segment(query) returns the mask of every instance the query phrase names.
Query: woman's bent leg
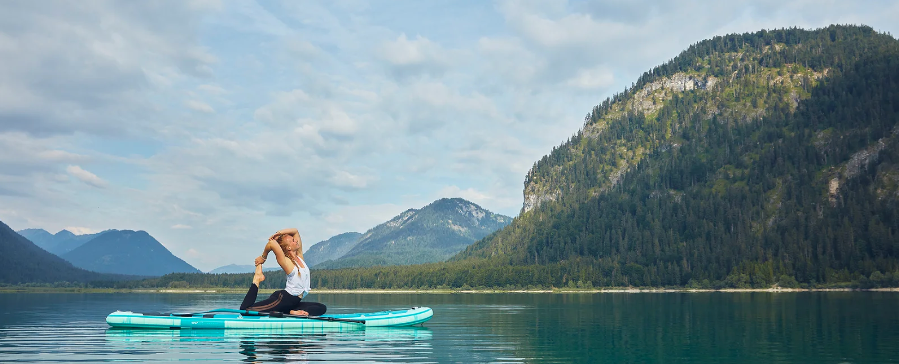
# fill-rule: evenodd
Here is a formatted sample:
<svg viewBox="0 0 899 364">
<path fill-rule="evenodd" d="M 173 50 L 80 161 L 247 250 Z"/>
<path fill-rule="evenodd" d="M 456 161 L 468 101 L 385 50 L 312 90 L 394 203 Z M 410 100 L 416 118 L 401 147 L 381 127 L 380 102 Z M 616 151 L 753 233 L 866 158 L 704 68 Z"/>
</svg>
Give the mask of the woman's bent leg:
<svg viewBox="0 0 899 364">
<path fill-rule="evenodd" d="M 240 310 L 246 310 L 253 305 L 257 297 L 258 293 L 258 286 L 254 283 L 252 283 L 249 289 L 240 306 Z"/>
<path fill-rule="evenodd" d="M 323 304 L 315 302 L 300 302 L 291 310 L 302 310 L 307 312 L 311 316 L 319 316 L 323 315 L 327 311 L 327 307 Z"/>
<path fill-rule="evenodd" d="M 254 303 L 250 306 L 242 309 L 246 309 L 259 312 L 278 312 L 287 313 L 292 309 L 300 302 L 300 298 L 292 295 L 283 290 L 280 290 L 275 292 L 268 298 L 262 301 Z"/>
</svg>

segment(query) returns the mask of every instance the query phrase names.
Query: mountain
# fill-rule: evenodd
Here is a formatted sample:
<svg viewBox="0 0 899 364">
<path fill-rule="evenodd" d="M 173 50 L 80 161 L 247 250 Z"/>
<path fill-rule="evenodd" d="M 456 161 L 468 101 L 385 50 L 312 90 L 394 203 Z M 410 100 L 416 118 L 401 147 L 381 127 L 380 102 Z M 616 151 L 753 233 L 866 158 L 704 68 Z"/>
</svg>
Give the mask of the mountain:
<svg viewBox="0 0 899 364">
<path fill-rule="evenodd" d="M 363 234 L 355 232 L 349 232 L 334 236 L 327 240 L 319 242 L 313 245 L 305 252 L 303 257 L 307 264 L 311 267 L 325 261 L 338 259 L 346 254 L 360 242 Z"/>
<path fill-rule="evenodd" d="M 213 274 L 232 274 L 253 273 L 255 269 L 255 265 L 242 265 L 231 264 L 216 268 L 206 273 Z M 267 268 L 263 267 L 263 271 L 267 271 L 282 270 L 279 266 L 275 267 L 269 267 Z"/>
<path fill-rule="evenodd" d="M 17 232 L 18 233 L 31 241 L 36 245 L 47 251 L 59 256 L 64 254 L 80 246 L 90 240 L 107 231 L 94 234 L 77 235 L 67 230 L 62 230 L 55 234 L 52 234 L 42 229 L 25 229 Z"/>
<path fill-rule="evenodd" d="M 0 222 L 0 283 L 9 284 L 32 283 L 79 282 L 84 282 L 104 280 L 118 280 L 139 277 L 127 277 L 97 273 L 78 268 L 63 259 L 44 250 L 11 229 L 4 223 Z"/>
<path fill-rule="evenodd" d="M 587 115 L 582 129 L 535 164 L 525 177 L 523 213 L 508 227 L 466 248 L 454 261 L 488 261 L 495 265 L 554 265 L 571 270 L 564 278 L 559 276 L 556 285 L 575 275 L 596 285 L 719 285 L 737 287 L 765 287 L 781 282 L 831 283 L 856 281 L 883 272 L 899 272 L 899 86 L 899 40 L 865 26 L 832 26 L 817 30 L 787 29 L 721 36 L 694 44 L 670 61 L 643 74 L 632 87 L 600 103 Z"/>
<path fill-rule="evenodd" d="M 154 238 L 144 231 L 119 230 L 107 232 L 87 242 L 62 256 L 66 260 L 78 267 L 98 272 L 152 276 L 158 276 L 175 272 L 201 272 L 172 254 Z"/>
<path fill-rule="evenodd" d="M 507 225 L 513 219 L 486 210 L 475 204 L 460 198 L 444 199 L 436 201 L 418 210 L 410 209 L 388 221 L 373 228 L 360 237 L 358 242 L 348 252 L 337 259 L 321 262 L 314 266 L 317 268 L 331 269 L 336 268 L 415 264 L 444 261 L 460 251 L 475 241 Z M 353 236 L 349 236 L 346 240 L 351 241 Z"/>
</svg>

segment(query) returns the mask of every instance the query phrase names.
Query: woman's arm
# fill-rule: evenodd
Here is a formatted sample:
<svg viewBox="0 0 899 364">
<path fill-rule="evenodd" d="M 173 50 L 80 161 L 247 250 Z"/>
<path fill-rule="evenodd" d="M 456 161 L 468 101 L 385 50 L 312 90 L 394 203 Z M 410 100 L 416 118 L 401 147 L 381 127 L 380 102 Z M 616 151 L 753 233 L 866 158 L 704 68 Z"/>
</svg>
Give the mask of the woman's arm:
<svg viewBox="0 0 899 364">
<path fill-rule="evenodd" d="M 297 239 L 299 239 L 299 234 L 297 229 L 295 228 L 287 228 L 289 229 L 285 229 L 279 230 L 269 238 L 277 240 L 277 238 L 281 235 L 290 235 Z"/>
<path fill-rule="evenodd" d="M 278 263 L 282 268 L 286 274 L 290 274 L 293 270 L 295 266 L 293 262 L 283 251 L 277 241 L 273 239 L 269 239 L 264 249 L 264 253 L 261 257 L 263 258 L 263 263 L 267 256 L 269 251 L 274 252 L 276 259 Z"/>
</svg>

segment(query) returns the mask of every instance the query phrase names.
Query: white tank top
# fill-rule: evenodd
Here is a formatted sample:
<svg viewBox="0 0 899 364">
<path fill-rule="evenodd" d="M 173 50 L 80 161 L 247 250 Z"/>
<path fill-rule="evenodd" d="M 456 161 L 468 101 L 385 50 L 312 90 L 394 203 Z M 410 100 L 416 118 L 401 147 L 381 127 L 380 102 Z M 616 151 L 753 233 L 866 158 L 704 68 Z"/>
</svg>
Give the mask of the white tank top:
<svg viewBox="0 0 899 364">
<path fill-rule="evenodd" d="M 303 267 L 295 266 L 291 273 L 287 275 L 286 283 L 286 287 L 285 289 L 289 294 L 303 298 L 311 289 L 310 271 L 308 266 L 302 258 L 298 257 Z"/>
</svg>

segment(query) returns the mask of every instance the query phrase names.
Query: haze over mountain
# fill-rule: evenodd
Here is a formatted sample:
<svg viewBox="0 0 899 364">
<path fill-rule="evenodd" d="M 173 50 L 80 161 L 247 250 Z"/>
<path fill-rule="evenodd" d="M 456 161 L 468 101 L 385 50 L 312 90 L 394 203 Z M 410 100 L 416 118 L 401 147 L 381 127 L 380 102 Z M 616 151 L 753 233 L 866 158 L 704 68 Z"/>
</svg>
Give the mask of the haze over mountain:
<svg viewBox="0 0 899 364">
<path fill-rule="evenodd" d="M 61 256 L 77 267 L 98 272 L 150 276 L 158 276 L 175 272 L 200 272 L 199 270 L 175 256 L 154 238 L 144 231 L 119 230 L 107 232 L 85 243 L 79 247 Z"/>
<path fill-rule="evenodd" d="M 213 274 L 233 274 L 252 273 L 255 269 L 255 265 L 242 265 L 231 264 L 216 268 L 206 273 Z M 262 271 L 282 270 L 275 262 L 276 267 L 264 267 Z M 273 264 L 270 261 L 269 265 Z"/>
<path fill-rule="evenodd" d="M 356 235 L 346 235 L 335 244 L 337 252 L 346 250 L 346 253 L 334 259 L 315 264 L 316 268 L 330 269 L 334 268 L 416 264 L 443 261 L 457 253 L 475 241 L 511 223 L 510 217 L 492 213 L 475 204 L 460 198 L 444 199 L 436 201 L 420 209 L 410 209 L 388 221 L 369 230 L 354 243 Z M 317 249 L 315 245 L 310 250 Z"/>
<path fill-rule="evenodd" d="M 99 232 L 101 233 L 77 235 L 67 230 L 61 230 L 54 235 L 43 229 L 24 229 L 16 232 L 28 239 L 41 248 L 58 256 L 62 255 L 80 246 L 90 240 L 107 231 Z"/>
<path fill-rule="evenodd" d="M 362 238 L 363 234 L 355 232 L 349 232 L 334 236 L 327 240 L 319 242 L 311 246 L 304 254 L 304 259 L 310 267 L 314 266 L 325 261 L 337 259 L 343 256 L 356 246 Z"/>
<path fill-rule="evenodd" d="M 10 284 L 31 283 L 80 282 L 107 280 L 135 279 L 139 277 L 125 277 L 117 275 L 102 274 L 77 268 L 61 258 L 42 249 L 24 237 L 15 232 L 4 223 L 0 221 L 0 283 Z"/>
</svg>

